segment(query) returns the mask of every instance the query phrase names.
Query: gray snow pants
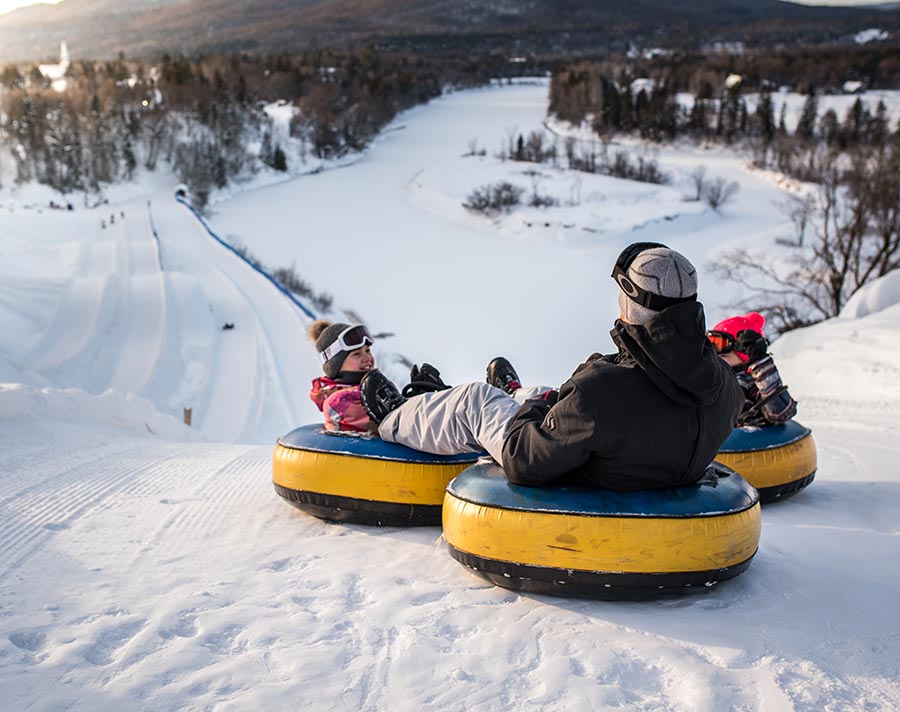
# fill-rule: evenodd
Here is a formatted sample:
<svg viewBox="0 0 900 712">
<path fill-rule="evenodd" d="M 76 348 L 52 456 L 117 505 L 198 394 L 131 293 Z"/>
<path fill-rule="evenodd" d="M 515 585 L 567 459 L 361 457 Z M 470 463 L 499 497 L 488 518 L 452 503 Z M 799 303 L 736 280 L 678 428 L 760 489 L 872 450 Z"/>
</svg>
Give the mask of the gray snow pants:
<svg viewBox="0 0 900 712">
<path fill-rule="evenodd" d="M 525 399 L 536 397 L 550 389 L 543 387 L 519 388 L 512 396 L 484 382 L 473 382 L 448 389 L 413 397 L 390 413 L 380 424 L 378 432 L 383 440 L 404 445 L 417 450 L 442 455 L 449 455 L 487 451 L 495 461 L 502 465 L 501 454 L 509 423 Z"/>
</svg>

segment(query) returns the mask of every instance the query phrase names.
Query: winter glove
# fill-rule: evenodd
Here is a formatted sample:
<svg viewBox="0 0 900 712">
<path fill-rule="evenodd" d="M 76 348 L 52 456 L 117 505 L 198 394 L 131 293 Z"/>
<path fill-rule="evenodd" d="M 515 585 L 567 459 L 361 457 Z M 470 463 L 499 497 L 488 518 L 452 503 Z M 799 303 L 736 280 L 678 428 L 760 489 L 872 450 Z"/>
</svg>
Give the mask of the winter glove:
<svg viewBox="0 0 900 712">
<path fill-rule="evenodd" d="M 451 387 L 444 383 L 440 377 L 440 372 L 433 366 L 427 363 L 423 363 L 421 368 L 416 365 L 413 366 L 410 373 L 411 382 L 402 390 L 402 396 L 409 397 L 447 389 Z"/>
<path fill-rule="evenodd" d="M 750 329 L 739 331 L 737 335 L 735 349 L 738 351 L 747 355 L 751 364 L 763 359 L 767 354 L 767 342 L 763 336 L 756 332 Z"/>
<path fill-rule="evenodd" d="M 542 397 L 542 400 L 547 403 L 552 407 L 554 405 L 558 402 L 559 394 L 559 390 L 552 389 L 545 392 Z"/>
<path fill-rule="evenodd" d="M 762 358 L 750 364 L 747 369 L 759 393 L 759 398 L 764 399 L 773 395 L 783 384 L 779 373 L 771 356 L 767 355 Z"/>
<path fill-rule="evenodd" d="M 783 384 L 779 373 L 771 356 L 767 356 L 754 363 L 751 363 L 747 370 L 751 375 L 759 393 L 758 402 L 753 409 L 761 413 L 767 423 L 773 424 L 782 423 L 792 418 L 796 413 L 796 403 L 787 392 L 787 388 Z"/>
</svg>

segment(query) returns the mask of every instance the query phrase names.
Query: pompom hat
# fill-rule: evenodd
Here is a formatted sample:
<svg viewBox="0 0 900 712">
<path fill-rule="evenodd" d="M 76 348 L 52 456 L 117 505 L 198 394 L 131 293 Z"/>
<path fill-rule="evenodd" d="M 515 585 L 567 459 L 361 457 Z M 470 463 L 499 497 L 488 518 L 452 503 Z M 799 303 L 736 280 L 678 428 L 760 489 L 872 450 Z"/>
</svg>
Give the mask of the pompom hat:
<svg viewBox="0 0 900 712">
<path fill-rule="evenodd" d="M 325 319 L 321 319 L 314 322 L 309 328 L 308 334 L 315 343 L 315 347 L 320 353 L 336 341 L 342 332 L 351 326 L 345 323 L 333 323 Z M 349 352 L 341 351 L 323 363 L 323 374 L 332 379 L 337 377 Z"/>
</svg>

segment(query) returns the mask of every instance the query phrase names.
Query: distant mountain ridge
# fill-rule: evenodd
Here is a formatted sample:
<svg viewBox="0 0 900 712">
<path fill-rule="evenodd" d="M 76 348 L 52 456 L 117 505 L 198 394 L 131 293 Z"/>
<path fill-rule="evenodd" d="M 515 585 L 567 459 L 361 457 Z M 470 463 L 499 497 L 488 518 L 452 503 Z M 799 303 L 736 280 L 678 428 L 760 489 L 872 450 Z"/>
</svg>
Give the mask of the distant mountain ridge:
<svg viewBox="0 0 900 712">
<path fill-rule="evenodd" d="M 766 21 L 793 26 L 787 31 L 817 30 L 825 32 L 874 14 L 872 9 L 811 7 L 778 0 L 695 0 L 679 8 L 669 0 L 408 0 L 154 0 L 64 0 L 58 4 L 31 6 L 0 17 L 0 61 L 32 61 L 54 57 L 62 40 L 67 42 L 74 58 L 108 58 L 122 51 L 133 57 L 152 57 L 164 52 L 190 54 L 201 52 L 244 51 L 267 53 L 346 45 L 374 40 L 401 48 L 434 49 L 460 48 L 558 52 L 603 49 L 606 42 L 673 37 L 686 41 L 714 31 L 737 36 Z M 877 13 L 881 19 L 900 25 L 897 10 Z"/>
</svg>

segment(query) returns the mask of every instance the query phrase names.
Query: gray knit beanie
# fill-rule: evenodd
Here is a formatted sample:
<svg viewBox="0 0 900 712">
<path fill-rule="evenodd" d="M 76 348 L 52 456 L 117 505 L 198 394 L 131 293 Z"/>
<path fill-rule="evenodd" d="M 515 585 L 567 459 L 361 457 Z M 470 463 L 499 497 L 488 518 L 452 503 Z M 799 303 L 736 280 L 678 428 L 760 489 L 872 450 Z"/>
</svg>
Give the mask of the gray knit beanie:
<svg viewBox="0 0 900 712">
<path fill-rule="evenodd" d="M 333 323 L 323 318 L 314 322 L 310 327 L 308 333 L 310 337 L 315 343 L 315 347 L 320 353 L 336 341 L 342 332 L 351 325 L 344 323 Z M 323 374 L 329 378 L 336 378 L 349 352 L 341 351 L 323 363 Z"/>
<path fill-rule="evenodd" d="M 654 247 L 641 252 L 634 258 L 627 271 L 627 276 L 634 284 L 647 291 L 660 296 L 672 298 L 689 297 L 697 293 L 697 277 L 696 270 L 689 260 L 679 253 L 667 247 Z M 634 324 L 644 324 L 660 313 L 636 302 L 620 289 L 618 300 L 622 320 Z"/>
</svg>

